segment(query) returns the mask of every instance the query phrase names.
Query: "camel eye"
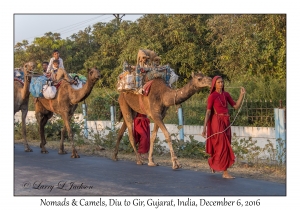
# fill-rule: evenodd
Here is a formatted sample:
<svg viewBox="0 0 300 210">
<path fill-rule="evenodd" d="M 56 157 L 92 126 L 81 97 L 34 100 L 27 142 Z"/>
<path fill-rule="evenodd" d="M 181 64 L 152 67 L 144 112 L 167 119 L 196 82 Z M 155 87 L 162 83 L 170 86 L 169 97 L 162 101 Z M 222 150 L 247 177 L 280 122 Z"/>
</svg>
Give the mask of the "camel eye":
<svg viewBox="0 0 300 210">
<path fill-rule="evenodd" d="M 202 77 L 198 77 L 198 81 L 201 81 L 203 78 Z"/>
</svg>

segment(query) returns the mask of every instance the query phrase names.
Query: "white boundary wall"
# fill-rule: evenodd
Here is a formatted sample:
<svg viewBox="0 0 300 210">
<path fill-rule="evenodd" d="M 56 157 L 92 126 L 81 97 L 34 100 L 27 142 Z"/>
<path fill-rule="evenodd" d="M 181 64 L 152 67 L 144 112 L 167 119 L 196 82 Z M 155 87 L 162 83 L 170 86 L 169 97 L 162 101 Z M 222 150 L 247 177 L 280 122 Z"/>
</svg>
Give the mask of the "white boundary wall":
<svg viewBox="0 0 300 210">
<path fill-rule="evenodd" d="M 274 146 L 276 145 L 275 132 L 275 127 L 250 127 L 236 126 L 232 126 L 231 130 L 237 137 L 239 139 L 252 137 L 252 140 L 257 140 L 257 146 L 262 148 L 268 143 L 267 140 L 270 140 Z M 185 138 L 184 140 L 189 140 L 189 135 L 193 135 L 195 140 L 203 142 L 206 140 L 200 135 L 203 130 L 203 126 L 183 125 L 184 132 Z M 87 125 L 89 130 L 100 131 L 105 135 L 110 131 L 105 127 L 111 128 L 111 121 L 87 121 Z M 179 129 L 178 131 L 177 125 L 171 124 L 166 124 L 167 131 L 171 134 L 179 134 Z M 29 111 L 27 115 L 26 123 L 31 123 L 36 122 L 34 111 Z M 21 112 L 17 112 L 14 117 L 15 121 L 21 121 Z M 157 136 L 160 140 L 164 140 L 165 138 L 163 134 L 159 128 Z M 79 122 L 83 120 L 83 114 L 74 115 L 79 118 L 75 120 Z M 116 129 L 121 127 L 122 123 L 120 123 L 115 126 Z M 153 128 L 153 122 L 150 125 L 151 132 Z"/>
</svg>

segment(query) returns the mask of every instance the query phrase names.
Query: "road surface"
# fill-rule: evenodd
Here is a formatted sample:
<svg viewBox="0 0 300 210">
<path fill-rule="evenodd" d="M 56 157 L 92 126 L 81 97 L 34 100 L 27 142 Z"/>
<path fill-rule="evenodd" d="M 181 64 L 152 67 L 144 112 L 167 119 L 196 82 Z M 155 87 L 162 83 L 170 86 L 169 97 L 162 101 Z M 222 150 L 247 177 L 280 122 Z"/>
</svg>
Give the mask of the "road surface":
<svg viewBox="0 0 300 210">
<path fill-rule="evenodd" d="M 220 173 L 213 174 L 202 172 L 183 169 L 173 170 L 169 167 L 160 166 L 156 167 L 150 167 L 146 165 L 136 165 L 135 162 L 127 161 L 114 161 L 107 158 L 81 155 L 80 159 L 71 159 L 70 154 L 61 155 L 55 150 L 48 149 L 49 154 L 40 154 L 40 148 L 32 146 L 33 152 L 24 152 L 23 144 L 15 144 L 14 153 L 14 196 L 23 196 L 27 195 L 34 196 L 113 196 L 263 196 L 286 196 L 286 184 L 244 178 L 228 179 L 223 179 Z"/>
</svg>

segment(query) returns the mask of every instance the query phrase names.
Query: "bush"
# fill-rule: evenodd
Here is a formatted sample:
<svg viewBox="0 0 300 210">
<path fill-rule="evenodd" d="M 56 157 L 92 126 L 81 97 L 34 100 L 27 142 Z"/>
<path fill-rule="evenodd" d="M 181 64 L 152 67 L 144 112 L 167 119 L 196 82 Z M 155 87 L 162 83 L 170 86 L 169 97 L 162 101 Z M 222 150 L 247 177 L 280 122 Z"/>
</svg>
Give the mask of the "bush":
<svg viewBox="0 0 300 210">
<path fill-rule="evenodd" d="M 37 124 L 35 123 L 26 123 L 26 138 L 29 139 L 40 139 L 40 137 Z M 22 139 L 22 123 L 20 122 L 16 122 L 14 125 L 14 139 Z"/>
<path fill-rule="evenodd" d="M 234 136 L 232 140 L 232 148 L 236 157 L 237 161 L 236 162 L 238 163 L 242 161 L 243 160 L 247 161 L 247 163 L 257 163 L 259 158 L 258 157 L 261 153 L 263 151 L 260 147 L 255 144 L 258 142 L 251 139 L 253 138 L 249 137 L 249 139 L 242 138 L 244 139 L 237 139 L 235 135 Z"/>
<path fill-rule="evenodd" d="M 190 140 L 186 141 L 180 140 L 177 138 L 172 141 L 173 148 L 175 153 L 178 157 L 186 158 L 199 159 L 206 159 L 208 156 L 205 151 L 205 144 L 204 142 L 200 142 L 194 139 L 194 136 L 191 135 L 189 136 Z"/>
</svg>

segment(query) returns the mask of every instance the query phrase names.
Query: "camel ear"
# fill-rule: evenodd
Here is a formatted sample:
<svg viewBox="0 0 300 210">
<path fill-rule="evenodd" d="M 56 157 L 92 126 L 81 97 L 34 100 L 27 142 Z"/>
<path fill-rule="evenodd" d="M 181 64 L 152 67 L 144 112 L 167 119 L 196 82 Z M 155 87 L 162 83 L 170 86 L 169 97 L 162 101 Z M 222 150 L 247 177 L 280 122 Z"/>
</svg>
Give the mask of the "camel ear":
<svg viewBox="0 0 300 210">
<path fill-rule="evenodd" d="M 192 72 L 191 76 L 194 77 L 194 72 Z"/>
</svg>

